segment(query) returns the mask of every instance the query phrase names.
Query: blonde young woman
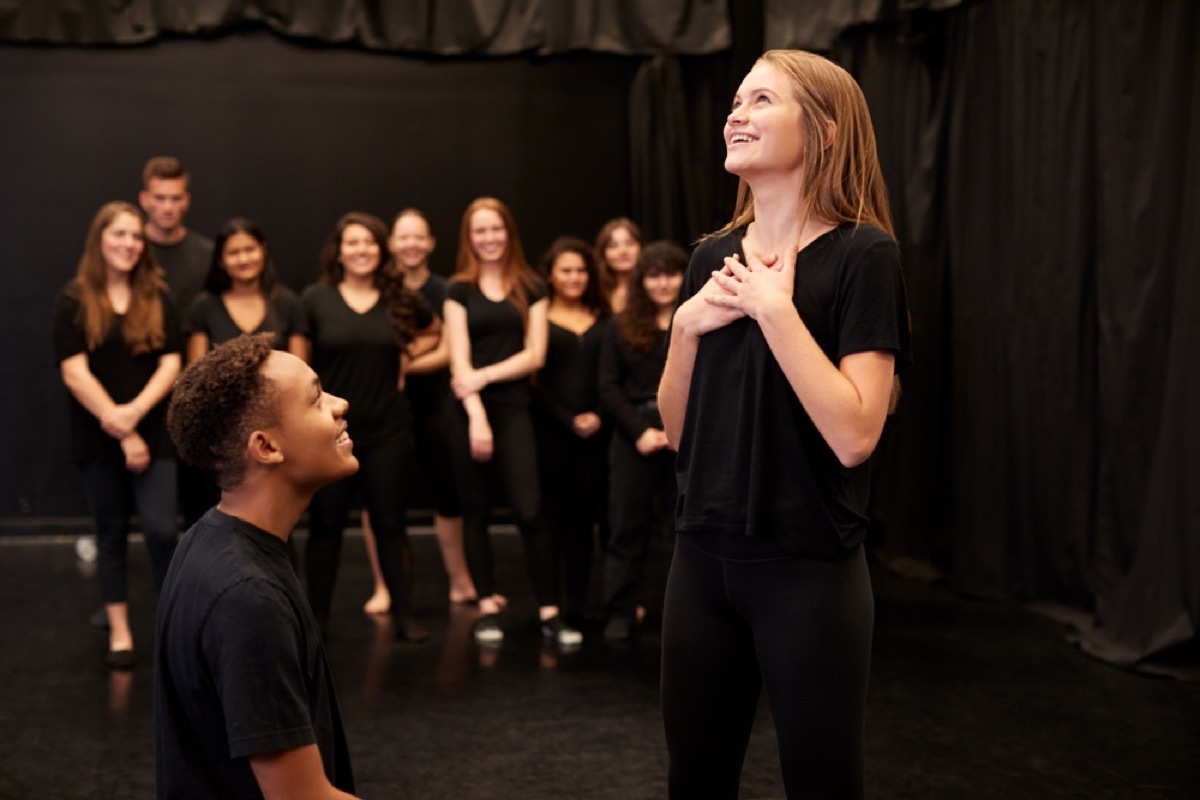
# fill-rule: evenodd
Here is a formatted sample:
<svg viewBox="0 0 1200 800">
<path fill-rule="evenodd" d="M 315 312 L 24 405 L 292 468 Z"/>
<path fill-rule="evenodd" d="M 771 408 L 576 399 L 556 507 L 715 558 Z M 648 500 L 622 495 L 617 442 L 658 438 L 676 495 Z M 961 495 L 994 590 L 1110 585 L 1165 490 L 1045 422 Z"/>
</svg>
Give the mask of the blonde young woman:
<svg viewBox="0 0 1200 800">
<path fill-rule="evenodd" d="M 868 110 L 860 88 L 844 70 L 822 57 L 798 51 L 771 51 L 762 56 L 740 85 L 725 124 L 726 169 L 742 180 L 732 222 L 700 243 L 691 260 L 673 322 L 667 362 L 658 397 L 666 434 L 678 451 L 677 536 L 664 609 L 662 690 L 671 797 L 736 798 L 745 749 L 761 689 L 765 688 L 775 724 L 787 797 L 857 798 L 863 795 L 864 714 L 873 622 L 873 598 L 862 545 L 866 532 L 870 458 L 885 425 L 896 373 L 910 360 L 905 291 Z"/>
<path fill-rule="evenodd" d="M 601 228 L 596 237 L 595 251 L 599 264 L 602 287 L 609 307 L 613 314 L 619 314 L 625 309 L 631 277 L 644 242 L 644 237 L 639 227 L 629 218 L 619 217 L 608 221 Z"/>
<path fill-rule="evenodd" d="M 70 397 L 71 451 L 82 477 L 96 529 L 98 575 L 109 629 L 108 665 L 121 670 L 133 666 L 134 657 L 126 590 L 126 541 L 135 507 L 151 561 L 156 589 L 160 589 L 176 545 L 176 456 L 166 428 L 164 401 L 180 369 L 182 340 L 162 275 L 146 244 L 143 216 L 133 205 L 112 201 L 101 208 L 92 221 L 75 278 L 66 285 L 56 300 L 53 323 L 54 352 Z"/>
<path fill-rule="evenodd" d="M 464 513 L 464 544 L 482 615 L 475 628 L 475 638 L 483 644 L 497 644 L 505 637 L 498 617 L 505 601 L 496 592 L 488 527 L 492 489 L 499 484 L 522 535 L 527 567 L 534 588 L 541 631 L 545 640 L 564 646 L 577 646 L 582 638 L 578 630 L 567 624 L 559 612 L 557 583 L 552 560 L 552 544 L 542 516 L 535 440 L 530 414 L 530 376 L 544 364 L 548 331 L 546 290 L 525 259 L 513 217 L 507 206 L 495 198 L 479 198 L 469 205 L 462 218 L 456 274 L 451 279 L 444 308 L 445 333 L 450 349 L 451 387 L 460 404 L 455 453 Z"/>
</svg>

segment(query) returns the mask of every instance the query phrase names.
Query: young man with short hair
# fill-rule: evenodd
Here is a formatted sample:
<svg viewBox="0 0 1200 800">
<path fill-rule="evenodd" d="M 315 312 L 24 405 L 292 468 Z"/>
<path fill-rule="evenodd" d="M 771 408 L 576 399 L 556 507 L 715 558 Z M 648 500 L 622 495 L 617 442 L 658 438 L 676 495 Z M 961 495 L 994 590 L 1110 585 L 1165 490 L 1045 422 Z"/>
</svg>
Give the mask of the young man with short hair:
<svg viewBox="0 0 1200 800">
<path fill-rule="evenodd" d="M 184 223 L 184 217 L 190 205 L 189 174 L 179 159 L 168 156 L 158 156 L 147 160 L 142 173 L 143 187 L 139 195 L 139 203 L 147 217 L 145 234 L 157 262 L 163 267 L 171 298 L 181 320 L 186 319 L 193 300 L 203 287 L 213 252 L 212 240 L 188 229 Z"/>
<path fill-rule="evenodd" d="M 316 489 L 353 474 L 359 468 L 346 427 L 347 402 L 324 392 L 314 371 L 296 356 L 272 349 L 272 334 L 241 337 L 221 345 L 191 365 L 180 378 L 170 400 L 167 425 L 183 459 L 213 474 L 222 491 L 221 500 L 184 535 L 168 572 L 159 601 L 155 667 L 155 745 L 158 798 L 348 798 L 355 789 L 330 669 L 317 626 L 289 557 L 287 541 Z"/>
</svg>

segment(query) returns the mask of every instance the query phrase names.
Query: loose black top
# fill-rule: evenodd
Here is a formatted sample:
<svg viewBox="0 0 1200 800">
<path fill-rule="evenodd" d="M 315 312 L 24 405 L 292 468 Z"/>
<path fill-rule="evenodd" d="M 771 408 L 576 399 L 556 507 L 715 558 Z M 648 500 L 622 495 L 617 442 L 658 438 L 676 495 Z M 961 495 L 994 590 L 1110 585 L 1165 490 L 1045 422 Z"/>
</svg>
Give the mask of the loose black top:
<svg viewBox="0 0 1200 800">
<path fill-rule="evenodd" d="M 221 296 L 202 291 L 192 303 L 184 329 L 184 334 L 203 333 L 208 337 L 210 348 L 246 333 L 253 334 L 271 332 L 275 334 L 274 349 L 287 350 L 289 338 L 293 335 L 308 335 L 308 321 L 297 296 L 287 287 L 278 287 L 274 298 L 268 298 L 265 318 L 251 331 L 244 331 L 234 322 Z"/>
<path fill-rule="evenodd" d="M 176 311 L 177 318 L 184 319 L 195 297 L 202 290 L 212 257 L 214 246 L 213 241 L 189 229 L 184 238 L 175 244 L 163 245 L 147 241 L 150 245 L 156 262 L 162 267 L 171 299 Z"/>
<path fill-rule="evenodd" d="M 619 431 L 632 440 L 636 440 L 649 428 L 663 429 L 656 402 L 658 388 L 664 370 L 668 341 L 667 333 L 663 332 L 653 350 L 647 351 L 632 348 L 620 334 L 618 323 L 615 319 L 605 332 L 599 360 L 599 391 L 605 408 Z"/>
<path fill-rule="evenodd" d="M 248 756 L 317 744 L 329 782 L 345 792 L 354 792 L 350 760 L 331 673 L 318 629 L 282 539 L 213 507 L 183 537 L 173 557 L 160 594 L 157 619 L 154 693 L 156 782 L 159 798 L 262 798 Z"/>
<path fill-rule="evenodd" d="M 524 349 L 526 337 L 525 324 L 520 314 L 508 300 L 492 301 L 483 294 L 478 287 L 462 282 L 450 282 L 446 297 L 465 307 L 470 344 L 472 365 L 476 370 L 501 362 Z M 509 381 L 490 383 L 479 393 L 483 403 L 528 404 L 530 400 L 530 378 L 526 376 Z M 540 280 L 528 298 L 529 308 L 546 297 L 545 285 Z"/>
<path fill-rule="evenodd" d="M 410 400 L 413 412 L 420 416 L 430 416 L 440 413 L 445 409 L 450 396 L 449 380 L 450 375 L 448 367 L 436 372 L 418 375 L 412 374 L 406 376 L 405 393 Z M 424 284 L 420 287 L 419 292 L 435 315 L 440 318 L 446 297 L 447 287 L 447 278 L 435 273 L 430 273 Z"/>
<path fill-rule="evenodd" d="M 794 553 L 825 560 L 839 560 L 854 550 L 865 538 L 870 462 L 851 468 L 843 467 L 807 415 L 772 354 L 755 320 L 744 318 L 700 338 L 677 459 L 678 494 L 676 528 L 685 533 L 731 533 L 771 538 Z M 897 372 L 910 362 L 908 310 L 897 245 L 886 233 L 870 225 L 845 224 L 815 240 L 798 255 L 793 300 L 804 323 L 834 365 L 850 354 L 883 349 L 895 353 Z M 730 254 L 742 255 L 743 228 L 702 242 L 693 254 L 680 295 L 680 304 L 695 294 Z"/>
<path fill-rule="evenodd" d="M 161 295 L 165 340 L 162 348 L 134 356 L 125 343 L 122 330 L 124 315 L 117 315 L 105 338 L 95 350 L 89 350 L 81 316 L 81 305 L 72 280 L 57 296 L 53 317 L 54 356 L 57 364 L 80 353 L 86 353 L 89 369 L 117 404 L 129 403 L 140 393 L 158 368 L 160 357 L 181 351 L 182 339 L 173 307 L 165 295 Z M 118 440 L 103 431 L 97 419 L 68 392 L 71 433 L 71 459 L 76 462 L 95 460 L 124 462 L 125 458 Z M 152 458 L 174 458 L 176 453 L 166 428 L 166 398 L 146 413 L 137 426 L 137 431 L 146 443 Z"/>
<path fill-rule="evenodd" d="M 337 288 L 323 284 L 314 284 L 306 288 L 300 298 L 306 311 L 312 343 L 312 364 L 325 390 L 348 401 L 349 407 L 346 417 L 350 434 L 357 444 L 374 445 L 407 435 L 411 422 L 407 400 L 398 389 L 400 352 L 382 299 L 364 313 L 359 313 L 348 306 Z M 420 328 L 429 327 L 434 317 L 423 301 L 418 304 L 416 324 Z"/>
<path fill-rule="evenodd" d="M 545 364 L 537 374 L 533 389 L 533 406 L 540 418 L 573 430 L 574 416 L 588 412 L 600 414 L 602 410 L 598 384 L 601 346 L 606 330 L 611 323 L 611 317 L 604 313 L 586 330 L 579 335 L 550 321 Z"/>
</svg>

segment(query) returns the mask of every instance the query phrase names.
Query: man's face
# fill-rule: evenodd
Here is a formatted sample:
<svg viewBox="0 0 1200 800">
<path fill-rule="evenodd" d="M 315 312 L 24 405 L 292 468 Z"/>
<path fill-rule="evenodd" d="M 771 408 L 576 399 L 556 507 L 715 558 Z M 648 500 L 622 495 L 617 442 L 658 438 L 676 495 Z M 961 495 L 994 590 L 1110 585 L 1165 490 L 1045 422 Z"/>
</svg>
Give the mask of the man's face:
<svg viewBox="0 0 1200 800">
<path fill-rule="evenodd" d="M 183 218 L 188 208 L 190 200 L 186 179 L 181 178 L 175 179 L 151 178 L 146 187 L 139 195 L 139 202 L 153 227 L 163 233 L 171 233 L 183 226 Z"/>
<path fill-rule="evenodd" d="M 312 491 L 353 474 L 358 470 L 358 462 L 353 453 L 353 444 L 347 432 L 345 417 L 348 406 L 347 401 L 323 391 L 317 375 L 304 361 L 286 352 L 274 351 L 263 366 L 263 375 L 275 384 L 279 423 L 266 431 L 283 457 L 282 472 L 299 490 Z"/>
</svg>

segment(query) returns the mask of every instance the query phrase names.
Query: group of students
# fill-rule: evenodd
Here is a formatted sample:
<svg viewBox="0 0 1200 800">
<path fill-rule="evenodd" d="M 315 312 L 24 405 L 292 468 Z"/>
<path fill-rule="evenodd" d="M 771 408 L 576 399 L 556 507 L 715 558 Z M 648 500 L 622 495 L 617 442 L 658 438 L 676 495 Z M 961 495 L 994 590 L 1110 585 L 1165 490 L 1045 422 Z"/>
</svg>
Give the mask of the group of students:
<svg viewBox="0 0 1200 800">
<path fill-rule="evenodd" d="M 101 532 L 101 583 L 112 628 L 109 663 L 124 663 L 128 640 L 123 581 L 122 496 L 132 487 L 161 586 L 156 662 L 156 767 L 160 797 L 351 796 L 354 781 L 320 636 L 353 487 L 363 494 L 392 611 L 406 639 L 426 635 L 407 615 L 411 570 L 403 527 L 402 441 L 406 424 L 448 458 L 441 467 L 439 516 L 462 512 L 461 558 L 452 532 L 440 535 L 454 599 L 477 601 L 481 643 L 504 637 L 486 530 L 493 490 L 501 491 L 519 527 L 544 635 L 564 645 L 580 639 L 564 612 L 578 609 L 596 516 L 608 530 L 604 575 L 611 636 L 626 635 L 637 616 L 636 578 L 643 552 L 644 494 L 660 481 L 672 486 L 675 540 L 663 607 L 661 693 L 670 798 L 735 798 L 760 693 L 770 700 L 787 797 L 855 798 L 863 795 L 864 722 L 874 603 L 864 550 L 871 461 L 911 352 L 907 299 L 869 112 L 854 78 L 826 58 L 799 51 L 769 51 L 738 86 L 724 127 L 725 169 L 740 179 L 731 222 L 701 240 L 690 259 L 673 245 L 648 244 L 634 260 L 614 256 L 638 234 L 630 223 L 614 224 L 595 249 L 572 239 L 554 242 L 540 278 L 526 263 L 512 215 L 500 201 L 481 197 L 463 215 L 454 278 L 425 293 L 432 238 L 421 215 L 402 211 L 392 228 L 362 213 L 341 218 L 325 248 L 321 281 L 294 300 L 265 290 L 268 248 L 252 226 L 230 223 L 213 251 L 212 264 L 230 277 L 214 287 L 239 334 L 270 318 L 308 326 L 227 341 L 191 364 L 172 392 L 165 436 L 162 405 L 180 368 L 180 331 L 133 206 L 110 203 L 95 218 L 77 276 L 58 299 L 55 347 L 73 399 L 74 448 Z M 222 495 L 175 548 L 172 440 L 188 462 L 214 475 Z M 305 508 L 311 518 L 306 601 L 285 544 Z M 190 333 L 200 353 L 223 334 L 196 325 Z M 609 514 L 596 515 L 608 462 Z M 400 390 L 427 397 L 413 401 L 411 419 Z M 162 233 L 152 211 L 146 235 Z"/>
<path fill-rule="evenodd" d="M 673 502 L 674 475 L 654 397 L 665 359 L 665 334 L 689 255 L 668 241 L 643 245 L 638 225 L 622 217 L 601 228 L 595 247 L 573 236 L 555 239 L 536 270 L 525 259 L 513 214 L 499 199 L 479 198 L 463 214 L 455 272 L 449 280 L 429 269 L 435 240 L 426 217 L 413 207 L 397 213 L 390 227 L 373 215 L 353 211 L 338 219 L 321 252 L 319 279 L 298 295 L 279 283 L 264 230 L 243 216 L 225 222 L 211 243 L 182 226 L 189 177 L 177 159 L 161 157 L 147 162 L 141 199 L 148 221 L 129 203 L 109 203 L 96 214 L 75 279 L 59 295 L 54 324 L 56 352 L 71 399 L 75 457 L 96 519 L 99 573 L 110 637 L 108 662 L 118 668 L 133 662 L 125 592 L 125 541 L 133 494 L 159 588 L 176 540 L 176 491 L 186 530 L 219 500 L 219 488 L 205 473 L 177 460 L 165 429 L 164 400 L 183 363 L 193 363 L 217 345 L 245 334 L 271 333 L 275 347 L 311 363 L 327 390 L 349 401 L 347 419 L 360 467 L 356 474 L 317 491 L 308 509 L 309 535 L 301 560 L 308 600 L 323 629 L 329 620 L 344 531 L 354 498 L 359 497 L 375 586 L 363 609 L 394 617 L 398 637 L 416 642 L 428 637 L 410 612 L 414 573 L 405 519 L 416 464 L 434 502 L 434 524 L 453 602 L 477 602 L 481 615 L 474 632 L 481 644 L 503 641 L 500 613 L 508 601 L 496 589 L 488 529 L 493 498 L 502 497 L 520 531 L 543 636 L 558 645 L 577 646 L 586 617 L 598 530 L 606 537 L 602 575 L 607 637 L 628 640 L 643 606 L 639 592 L 647 544 Z M 159 253 L 172 262 L 163 279 L 156 264 Z M 203 279 L 196 285 L 197 266 L 206 256 Z"/>
</svg>

